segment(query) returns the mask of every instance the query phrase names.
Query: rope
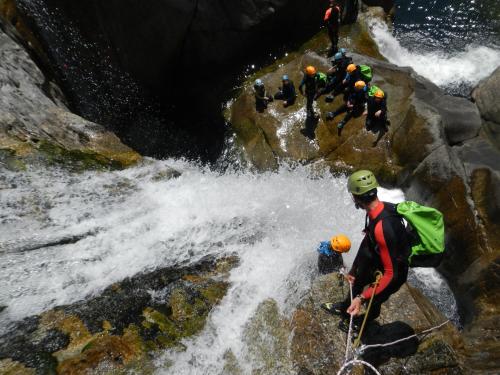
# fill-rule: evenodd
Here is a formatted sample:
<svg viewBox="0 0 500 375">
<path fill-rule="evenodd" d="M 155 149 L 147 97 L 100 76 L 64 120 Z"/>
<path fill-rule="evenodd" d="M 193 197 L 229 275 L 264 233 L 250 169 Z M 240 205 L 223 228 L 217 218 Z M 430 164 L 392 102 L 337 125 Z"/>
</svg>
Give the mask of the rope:
<svg viewBox="0 0 500 375">
<path fill-rule="evenodd" d="M 357 352 L 358 355 L 362 355 L 367 349 L 383 347 L 385 347 L 397 344 L 404 341 L 417 337 L 420 335 L 426 334 L 438 329 L 450 322 L 450 320 L 446 320 L 446 321 L 436 326 L 418 333 L 412 335 L 405 338 L 399 339 L 389 343 L 381 344 L 364 345 L 359 348 Z"/>
<path fill-rule="evenodd" d="M 365 361 L 357 359 L 355 359 L 346 363 L 341 367 L 337 373 L 337 375 L 342 375 L 347 368 L 353 365 L 357 364 L 361 364 L 369 368 L 377 375 L 381 375 L 375 367 L 369 363 Z"/>
<path fill-rule="evenodd" d="M 350 357 L 351 357 L 352 352 L 351 341 L 352 334 L 353 320 L 353 315 L 350 315 L 350 317 L 349 328 L 347 337 L 346 346 L 345 358 L 344 362 L 348 362 Z M 352 302 L 353 296 L 352 289 L 352 285 L 353 284 L 349 283 L 350 291 L 350 298 Z"/>
<path fill-rule="evenodd" d="M 353 346 L 354 348 L 358 347 L 366 324 L 375 294 L 377 288 L 379 284 L 382 274 L 379 270 L 374 274 L 376 275 L 376 279 L 374 283 L 373 284 L 373 288 L 369 303 L 367 308 L 365 314 L 359 333 Z M 351 302 L 352 300 L 352 295 L 351 297 Z"/>
</svg>

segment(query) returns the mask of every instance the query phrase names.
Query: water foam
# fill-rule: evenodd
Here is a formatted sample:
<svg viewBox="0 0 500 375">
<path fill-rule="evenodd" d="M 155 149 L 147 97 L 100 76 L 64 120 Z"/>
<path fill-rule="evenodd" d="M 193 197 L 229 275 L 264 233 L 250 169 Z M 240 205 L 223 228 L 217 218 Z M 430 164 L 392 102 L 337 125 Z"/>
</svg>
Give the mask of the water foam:
<svg viewBox="0 0 500 375">
<path fill-rule="evenodd" d="M 379 21 L 372 21 L 370 24 L 370 29 L 382 55 L 395 65 L 412 67 L 417 73 L 423 76 L 439 86 L 456 86 L 464 83 L 470 86 L 477 84 L 480 80 L 490 75 L 500 64 L 500 50 L 485 46 L 473 45 L 469 45 L 462 51 L 453 52 L 441 51 L 422 51 L 410 50 L 402 46 L 400 42 L 393 35 L 386 24 Z"/>
</svg>

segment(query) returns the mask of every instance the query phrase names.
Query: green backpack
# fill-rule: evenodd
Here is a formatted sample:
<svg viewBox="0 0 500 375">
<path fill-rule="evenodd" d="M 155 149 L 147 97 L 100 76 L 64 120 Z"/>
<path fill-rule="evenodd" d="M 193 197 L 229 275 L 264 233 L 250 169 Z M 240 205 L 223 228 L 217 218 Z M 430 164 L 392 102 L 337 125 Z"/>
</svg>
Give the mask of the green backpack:
<svg viewBox="0 0 500 375">
<path fill-rule="evenodd" d="M 380 90 L 381 91 L 383 92 L 383 90 L 381 90 L 378 86 L 372 85 L 371 85 L 369 90 L 368 93 L 369 97 L 373 97 L 376 92 Z"/>
<path fill-rule="evenodd" d="M 366 65 L 359 65 L 361 77 L 362 77 L 363 81 L 365 81 L 365 83 L 367 83 L 371 81 L 373 76 L 371 67 L 370 67 Z"/>
<path fill-rule="evenodd" d="M 327 75 L 321 72 L 318 72 L 316 76 L 316 79 L 319 85 L 320 84 L 322 86 L 326 86 L 327 82 Z"/>
<path fill-rule="evenodd" d="M 407 201 L 397 204 L 397 212 L 409 223 L 408 230 L 411 248 L 411 254 L 409 258 L 410 267 L 437 267 L 441 261 L 445 250 L 445 237 L 444 222 L 442 213 L 434 208 L 423 206 L 411 201 Z"/>
</svg>

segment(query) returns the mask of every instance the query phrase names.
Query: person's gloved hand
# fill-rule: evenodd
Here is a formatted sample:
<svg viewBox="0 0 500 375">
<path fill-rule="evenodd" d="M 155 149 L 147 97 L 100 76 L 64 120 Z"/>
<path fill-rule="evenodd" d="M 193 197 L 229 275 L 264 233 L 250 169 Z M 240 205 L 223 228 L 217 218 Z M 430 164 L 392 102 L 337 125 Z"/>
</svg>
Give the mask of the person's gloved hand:
<svg viewBox="0 0 500 375">
<path fill-rule="evenodd" d="M 317 249 L 318 252 L 327 256 L 332 256 L 333 254 L 330 243 L 330 241 L 322 241 Z"/>
</svg>

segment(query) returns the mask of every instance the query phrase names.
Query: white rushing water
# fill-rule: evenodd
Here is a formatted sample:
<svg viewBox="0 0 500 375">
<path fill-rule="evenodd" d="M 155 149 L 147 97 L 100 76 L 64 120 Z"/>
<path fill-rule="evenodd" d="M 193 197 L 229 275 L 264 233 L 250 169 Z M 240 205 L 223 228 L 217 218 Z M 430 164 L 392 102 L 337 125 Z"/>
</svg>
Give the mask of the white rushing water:
<svg viewBox="0 0 500 375">
<path fill-rule="evenodd" d="M 464 83 L 471 86 L 475 85 L 482 79 L 489 76 L 500 64 L 500 50 L 485 46 L 474 44 L 468 45 L 463 51 L 449 51 L 441 50 L 437 51 L 415 50 L 410 50 L 402 46 L 400 42 L 392 33 L 386 24 L 379 21 L 373 21 L 370 25 L 371 32 L 379 48 L 381 54 L 391 62 L 400 66 L 407 66 L 411 67 L 419 74 L 423 76 L 439 86 L 450 86 L 462 84 Z"/>
<path fill-rule="evenodd" d="M 306 292 L 316 272 L 317 244 L 337 233 L 345 233 L 351 238 L 355 250 L 361 241 L 364 212 L 355 209 L 346 188 L 346 178 L 337 178 L 327 173 L 321 176 L 313 175 L 307 167 L 282 168 L 276 173 L 227 172 L 223 174 L 183 161 L 154 161 L 144 166 L 116 172 L 72 174 L 58 170 L 18 173 L 4 171 L 0 184 L 2 189 L 0 201 L 2 234 L 0 238 L 0 306 L 8 306 L 0 314 L 0 326 L 60 305 L 72 303 L 98 293 L 111 284 L 141 272 L 171 265 L 195 263 L 207 255 L 237 254 L 242 261 L 230 274 L 231 286 L 228 293 L 209 316 L 207 325 L 200 335 L 183 341 L 187 348 L 184 352 L 165 352 L 159 361 L 157 372 L 161 374 L 217 374 L 222 372 L 224 354 L 230 349 L 246 372 L 251 374 L 252 364 L 245 352 L 244 328 L 260 303 L 269 298 L 275 299 L 283 313 L 288 314 Z M 380 189 L 381 198 L 398 203 L 404 198 L 401 191 Z M 155 178 L 170 165 L 182 173 L 178 178 L 167 180 Z M 40 246 L 70 238 L 81 238 L 78 242 L 46 247 Z M 345 258 L 346 263 L 352 262 L 354 251 Z M 443 288 L 440 280 L 434 283 L 438 288 Z"/>
</svg>

